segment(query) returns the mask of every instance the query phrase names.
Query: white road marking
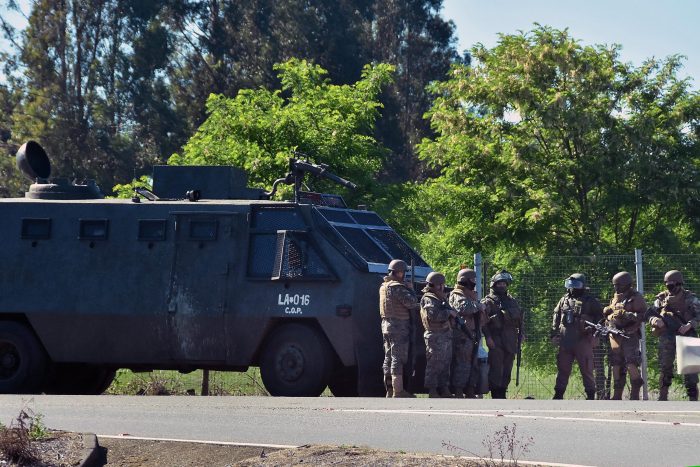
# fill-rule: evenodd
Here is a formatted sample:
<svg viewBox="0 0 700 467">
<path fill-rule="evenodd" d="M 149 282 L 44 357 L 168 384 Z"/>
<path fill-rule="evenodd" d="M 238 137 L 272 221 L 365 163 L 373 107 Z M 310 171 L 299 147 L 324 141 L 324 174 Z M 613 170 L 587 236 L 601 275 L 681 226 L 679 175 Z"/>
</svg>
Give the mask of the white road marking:
<svg viewBox="0 0 700 467">
<path fill-rule="evenodd" d="M 194 443 L 205 444 L 224 445 L 248 447 L 263 447 L 282 449 L 297 448 L 297 445 L 266 444 L 260 443 L 250 443 L 234 442 L 216 441 L 185 439 L 159 438 L 134 436 L 128 435 L 108 435 L 98 434 L 96 438 L 121 439 L 157 441 Z"/>
<path fill-rule="evenodd" d="M 579 464 L 572 464 L 556 463 L 541 461 L 532 461 L 518 460 L 517 463 L 519 465 L 528 465 L 558 467 L 595 467 Z M 491 463 L 494 465 L 501 465 L 501 459 L 482 457 L 456 456 L 443 456 L 446 457 L 454 457 L 460 459 L 473 460 L 482 462 L 486 461 Z M 509 465 L 509 461 L 504 459 L 504 465 Z"/>
<path fill-rule="evenodd" d="M 508 413 L 510 411 L 498 411 L 494 413 L 486 413 L 482 410 L 477 412 L 433 410 L 401 410 L 379 409 L 337 409 L 342 412 L 401 414 L 409 415 L 413 414 L 422 415 L 437 415 L 490 418 L 495 418 L 499 417 L 506 418 L 531 419 L 567 421 L 574 421 L 601 422 L 627 424 L 655 425 L 670 426 L 700 427 L 700 423 L 684 422 L 668 422 L 644 420 L 628 420 L 578 417 L 562 417 L 535 415 L 519 415 Z M 630 411 L 624 412 L 620 411 L 610 412 L 613 413 L 634 413 L 639 414 L 639 412 Z M 541 412 L 535 410 L 529 412 Z"/>
</svg>

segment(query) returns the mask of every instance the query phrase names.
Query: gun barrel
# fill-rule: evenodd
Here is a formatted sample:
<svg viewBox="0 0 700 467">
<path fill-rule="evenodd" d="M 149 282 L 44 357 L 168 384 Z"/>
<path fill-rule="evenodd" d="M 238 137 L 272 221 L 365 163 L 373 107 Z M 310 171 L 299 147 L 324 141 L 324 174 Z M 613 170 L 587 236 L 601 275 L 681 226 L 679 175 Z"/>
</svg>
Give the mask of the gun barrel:
<svg viewBox="0 0 700 467">
<path fill-rule="evenodd" d="M 324 177 L 350 189 L 356 189 L 357 185 L 330 172 L 327 169 L 324 165 L 318 165 L 303 161 L 295 160 L 292 163 L 295 169 L 302 171 L 311 173 L 317 176 Z"/>
</svg>

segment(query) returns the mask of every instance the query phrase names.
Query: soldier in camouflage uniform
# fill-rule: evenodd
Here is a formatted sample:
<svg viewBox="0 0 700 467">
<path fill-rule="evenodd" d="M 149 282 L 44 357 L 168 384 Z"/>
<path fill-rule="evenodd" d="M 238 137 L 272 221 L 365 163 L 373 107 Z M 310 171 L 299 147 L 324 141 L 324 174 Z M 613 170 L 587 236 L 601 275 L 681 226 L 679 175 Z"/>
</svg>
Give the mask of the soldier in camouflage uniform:
<svg viewBox="0 0 700 467">
<path fill-rule="evenodd" d="M 557 374 L 554 399 L 563 399 L 572 369 L 573 361 L 577 361 L 582 377 L 587 399 L 591 400 L 595 398 L 596 385 L 593 374 L 594 367 L 593 350 L 597 344 L 596 339 L 590 329 L 586 329 L 585 321 L 597 323 L 603 318 L 602 306 L 598 300 L 590 294 L 585 282 L 585 276 L 580 273 L 575 273 L 565 280 L 564 284 L 567 292 L 560 300 L 554 310 L 551 333 L 552 342 L 559 347 L 557 358 Z"/>
<path fill-rule="evenodd" d="M 404 367 L 408 361 L 411 326 L 411 313 L 418 311 L 419 305 L 415 294 L 404 282 L 407 265 L 403 260 L 392 260 L 389 265 L 389 273 L 384 279 L 379 291 L 380 301 L 380 312 L 382 320 L 382 331 L 384 343 L 385 357 L 383 367 L 386 391 L 386 397 L 415 397 L 403 389 L 403 377 Z"/>
<path fill-rule="evenodd" d="M 676 349 L 675 336 L 698 337 L 696 329 L 700 320 L 700 301 L 694 294 L 683 287 L 684 279 L 682 273 L 676 270 L 671 270 L 666 273 L 664 280 L 667 290 L 657 295 L 653 305 L 649 309 L 645 316 L 652 328 L 652 333 L 659 337 L 658 354 L 658 359 L 660 367 L 660 383 L 659 401 L 667 401 L 669 388 L 672 382 Z M 698 374 L 685 374 L 683 379 L 689 400 L 698 401 Z"/>
<path fill-rule="evenodd" d="M 512 282 L 512 275 L 504 270 L 492 277 L 490 281 L 490 292 L 482 301 L 486 308 L 486 314 L 488 318 L 487 331 L 491 337 L 492 345 L 489 349 L 488 359 L 489 367 L 489 383 L 492 399 L 505 399 L 508 386 L 510 382 L 513 364 L 518 350 L 523 322 L 523 315 L 518 303 L 507 291 L 508 287 Z"/>
<path fill-rule="evenodd" d="M 449 390 L 450 365 L 452 356 L 452 331 L 451 320 L 456 316 L 456 312 L 448 304 L 445 292 L 445 275 L 432 271 L 426 278 L 427 284 L 423 290 L 424 294 L 420 301 L 422 322 L 425 329 L 424 337 L 426 346 L 426 357 L 425 386 L 429 392 L 429 397 L 451 397 L 452 395 Z"/>
<path fill-rule="evenodd" d="M 643 383 L 639 366 L 641 362 L 640 342 L 641 336 L 640 330 L 647 307 L 646 303 L 642 295 L 632 287 L 632 276 L 627 272 L 622 271 L 616 274 L 613 278 L 615 293 L 609 305 L 604 310 L 604 315 L 608 326 L 624 331 L 629 338 L 627 339 L 610 334 L 609 337 L 611 350 L 609 356 L 613 371 L 614 389 L 612 400 L 621 400 L 626 378 L 621 368 L 625 366 L 630 377 L 630 400 L 639 400 L 639 393 Z"/>
<path fill-rule="evenodd" d="M 465 391 L 468 398 L 474 397 L 475 387 L 468 386 L 468 381 L 476 382 L 476 378 L 470 378 L 471 372 L 477 370 L 476 362 L 478 346 L 482 336 L 482 326 L 486 323 L 485 306 L 478 299 L 475 289 L 476 285 L 476 272 L 471 269 L 463 269 L 458 272 L 456 285 L 449 297 L 449 304 L 457 313 L 457 324 L 453 331 L 453 341 L 451 375 L 451 384 L 457 398 L 465 397 Z"/>
</svg>

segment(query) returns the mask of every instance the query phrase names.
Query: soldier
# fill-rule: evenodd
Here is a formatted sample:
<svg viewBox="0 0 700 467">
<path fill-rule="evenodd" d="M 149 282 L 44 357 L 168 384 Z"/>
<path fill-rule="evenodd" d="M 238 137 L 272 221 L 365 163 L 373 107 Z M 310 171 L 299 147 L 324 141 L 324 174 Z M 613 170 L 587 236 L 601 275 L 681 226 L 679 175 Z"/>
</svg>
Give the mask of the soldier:
<svg viewBox="0 0 700 467">
<path fill-rule="evenodd" d="M 486 308 L 486 314 L 488 318 L 487 331 L 491 337 L 488 357 L 489 369 L 489 382 L 492 399 L 505 399 L 508 386 L 510 382 L 513 363 L 518 350 L 520 337 L 522 333 L 522 312 L 517 302 L 507 291 L 508 287 L 512 282 L 512 275 L 504 270 L 491 277 L 490 284 L 491 292 L 482 301 Z"/>
<path fill-rule="evenodd" d="M 655 300 L 645 316 L 652 328 L 652 333 L 659 337 L 658 354 L 658 359 L 660 367 L 660 382 L 659 401 L 666 401 L 668 397 L 668 391 L 672 382 L 673 372 L 673 366 L 676 350 L 675 336 L 679 335 L 683 336 L 694 337 L 698 336 L 696 329 L 700 320 L 700 301 L 694 294 L 683 287 L 684 280 L 681 271 L 672 270 L 665 273 L 664 282 L 667 290 L 657 295 Z M 689 400 L 698 401 L 698 374 L 684 374 L 684 383 Z"/>
<path fill-rule="evenodd" d="M 449 295 L 449 304 L 457 313 L 457 325 L 453 332 L 453 341 L 451 375 L 451 384 L 457 398 L 465 397 L 464 391 L 466 386 L 466 397 L 470 398 L 474 397 L 474 386 L 467 386 L 472 371 L 477 371 L 476 361 L 478 346 L 480 342 L 482 333 L 482 327 L 486 321 L 485 306 L 479 302 L 475 289 L 476 285 L 476 272 L 471 269 L 461 269 L 458 273 L 455 288 Z M 472 384 L 476 382 L 476 378 L 471 378 Z"/>
<path fill-rule="evenodd" d="M 408 361 L 411 326 L 411 312 L 417 312 L 419 305 L 415 294 L 404 282 L 407 265 L 403 260 L 394 259 L 390 263 L 388 269 L 388 275 L 384 277 L 384 281 L 380 288 L 380 312 L 382 320 L 382 330 L 385 354 L 383 368 L 386 393 L 386 397 L 416 397 L 403 389 L 403 370 Z"/>
<path fill-rule="evenodd" d="M 585 282 L 585 276 L 580 273 L 575 273 L 565 280 L 566 293 L 560 300 L 554 309 L 551 333 L 552 342 L 559 347 L 557 358 L 557 376 L 555 384 L 555 391 L 553 399 L 563 399 L 572 369 L 573 361 L 577 361 L 582 377 L 587 400 L 595 399 L 596 385 L 593 374 L 594 367 L 593 350 L 596 345 L 596 339 L 590 329 L 586 329 L 585 321 L 597 323 L 603 318 L 602 306 L 598 300 L 590 294 Z"/>
<path fill-rule="evenodd" d="M 424 294 L 421 300 L 421 318 L 425 331 L 424 336 L 426 347 L 425 387 L 429 390 L 429 397 L 452 397 L 448 387 L 450 367 L 452 355 L 452 328 L 450 319 L 456 317 L 457 313 L 450 306 L 446 300 L 445 288 L 445 277 L 442 273 L 432 272 L 426 277 L 427 285 L 423 290 Z"/>
<path fill-rule="evenodd" d="M 623 331 L 630 337 L 627 339 L 610 334 L 609 339 L 611 348 L 609 357 L 613 372 L 614 390 L 612 400 L 620 400 L 624 389 L 626 376 L 622 370 L 624 365 L 630 377 L 630 400 L 639 400 L 639 393 L 643 383 L 639 366 L 641 362 L 641 354 L 639 345 L 641 336 L 640 330 L 646 309 L 646 303 L 642 295 L 632 287 L 632 276 L 627 272 L 616 273 L 612 281 L 615 292 L 609 306 L 605 307 L 604 315 L 608 325 Z"/>
</svg>

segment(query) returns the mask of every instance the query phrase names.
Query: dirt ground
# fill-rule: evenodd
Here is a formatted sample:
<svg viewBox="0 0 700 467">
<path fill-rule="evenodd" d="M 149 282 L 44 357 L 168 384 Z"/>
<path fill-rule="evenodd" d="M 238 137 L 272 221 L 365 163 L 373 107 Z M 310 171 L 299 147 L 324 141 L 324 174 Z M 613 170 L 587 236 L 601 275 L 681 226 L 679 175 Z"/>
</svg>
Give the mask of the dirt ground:
<svg viewBox="0 0 700 467">
<path fill-rule="evenodd" d="M 192 467 L 209 466 L 213 467 L 240 466 L 331 466 L 362 466 L 369 465 L 382 467 L 397 466 L 495 466 L 500 464 L 445 456 L 384 451 L 354 446 L 336 446 L 308 445 L 293 449 L 278 450 L 266 448 L 180 442 L 101 438 L 98 442 L 100 446 L 100 456 L 96 465 L 104 467 Z M 31 467 L 61 467 L 74 466 L 79 463 L 82 446 L 80 435 L 72 433 L 57 434 L 48 440 L 38 442 L 36 446 L 37 461 L 20 464 L 12 463 L 0 456 L 0 467 L 15 467 L 19 465 Z"/>
</svg>

